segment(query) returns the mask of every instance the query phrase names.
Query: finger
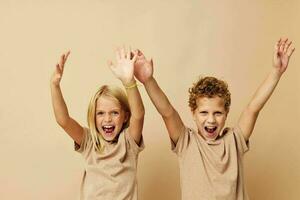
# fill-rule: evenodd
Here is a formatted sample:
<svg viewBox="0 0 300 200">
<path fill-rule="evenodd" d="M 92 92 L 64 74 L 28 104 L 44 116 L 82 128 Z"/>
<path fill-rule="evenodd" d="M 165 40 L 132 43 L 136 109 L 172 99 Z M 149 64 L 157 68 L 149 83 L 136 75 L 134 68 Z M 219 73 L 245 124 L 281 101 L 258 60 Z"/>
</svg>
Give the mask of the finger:
<svg viewBox="0 0 300 200">
<path fill-rule="evenodd" d="M 277 53 L 278 53 L 279 48 L 278 41 L 274 46 L 274 52 Z"/>
<path fill-rule="evenodd" d="M 65 62 L 66 63 L 68 58 L 70 54 L 70 51 L 68 51 L 68 52 L 64 54 L 63 66 L 65 66 Z"/>
<path fill-rule="evenodd" d="M 138 55 L 136 54 L 135 53 L 132 59 L 133 63 L 136 61 Z"/>
<path fill-rule="evenodd" d="M 284 53 L 284 48 L 288 40 L 288 38 L 284 39 L 283 38 L 280 49 L 282 53 L 283 51 Z"/>
<path fill-rule="evenodd" d="M 61 74 L 62 74 L 62 71 L 58 63 L 56 65 L 56 73 Z"/>
<path fill-rule="evenodd" d="M 124 58 L 125 58 L 125 51 L 124 46 L 120 49 L 120 53 L 121 59 Z"/>
<path fill-rule="evenodd" d="M 280 46 L 282 39 L 281 37 L 276 43 L 275 47 L 278 47 L 276 49 L 278 50 Z"/>
<path fill-rule="evenodd" d="M 280 44 L 282 40 L 282 38 L 280 38 L 277 42 L 277 44 Z"/>
<path fill-rule="evenodd" d="M 126 54 L 126 58 L 129 59 L 131 59 L 131 55 L 130 57 L 131 53 L 131 47 L 129 47 L 129 49 Z"/>
<path fill-rule="evenodd" d="M 115 51 L 116 59 L 119 60 L 121 59 L 120 50 L 120 48 L 116 48 Z"/>
<path fill-rule="evenodd" d="M 283 39 L 283 41 L 282 39 L 279 47 L 279 51 L 282 52 L 283 52 L 284 47 L 286 42 L 286 39 Z"/>
<path fill-rule="evenodd" d="M 114 63 L 110 60 L 108 60 L 107 63 L 111 70 L 112 69 L 115 67 Z"/>
<path fill-rule="evenodd" d="M 147 60 L 146 59 L 146 58 L 142 51 L 141 51 L 138 49 L 137 55 L 138 53 L 138 58 L 143 59 Z"/>
<path fill-rule="evenodd" d="M 280 54 L 279 49 L 280 48 L 279 44 L 280 40 L 275 44 L 274 48 L 273 59 L 276 60 Z"/>
<path fill-rule="evenodd" d="M 68 57 L 70 54 L 70 50 L 65 54 L 64 61 L 64 65 L 66 61 L 67 61 Z"/>
<path fill-rule="evenodd" d="M 280 38 L 275 45 L 274 50 L 275 48 L 275 53 L 278 54 L 280 46 L 281 40 L 283 39 Z"/>
<path fill-rule="evenodd" d="M 138 56 L 144 56 L 143 52 L 141 50 L 137 49 Z"/>
<path fill-rule="evenodd" d="M 289 48 L 292 43 L 292 41 L 290 41 L 287 43 L 286 44 L 283 51 L 284 53 L 288 53 L 287 52 Z"/>
<path fill-rule="evenodd" d="M 131 51 L 130 54 L 130 59 L 132 59 L 133 58 L 135 53 L 133 52 L 135 51 Z"/>
<path fill-rule="evenodd" d="M 60 58 L 59 65 L 62 70 L 63 70 L 64 60 L 65 55 L 63 53 Z"/>
<path fill-rule="evenodd" d="M 287 53 L 287 56 L 290 57 L 293 53 L 295 50 L 294 46 L 293 48 L 290 48 Z"/>
</svg>

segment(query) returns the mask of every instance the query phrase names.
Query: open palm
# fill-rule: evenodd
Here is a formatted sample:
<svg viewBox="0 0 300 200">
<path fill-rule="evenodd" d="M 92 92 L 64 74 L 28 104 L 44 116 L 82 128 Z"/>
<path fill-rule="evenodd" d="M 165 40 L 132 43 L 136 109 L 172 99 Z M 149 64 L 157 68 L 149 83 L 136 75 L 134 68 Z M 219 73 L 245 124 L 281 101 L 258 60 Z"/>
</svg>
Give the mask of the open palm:
<svg viewBox="0 0 300 200">
<path fill-rule="evenodd" d="M 274 66 L 278 71 L 281 74 L 285 72 L 287 68 L 289 61 L 289 60 L 295 49 L 294 47 L 291 47 L 292 41 L 288 41 L 288 39 L 282 40 L 284 39 L 280 39 L 275 46 L 275 50 L 274 54 L 273 63 Z"/>
<path fill-rule="evenodd" d="M 125 48 L 123 47 L 116 50 L 116 64 L 115 64 L 111 61 L 108 62 L 108 64 L 111 70 L 116 77 L 121 80 L 123 84 L 127 84 L 131 82 L 134 78 L 134 64 L 136 60 L 137 56 L 135 55 L 131 58 L 130 54 L 132 53 L 130 51 L 126 52 Z"/>
<path fill-rule="evenodd" d="M 153 62 L 151 58 L 151 60 L 147 60 L 143 53 L 139 50 L 137 50 L 137 58 L 134 64 L 134 74 L 137 79 L 142 83 L 144 84 L 146 82 L 152 77 L 153 73 Z"/>
<path fill-rule="evenodd" d="M 65 64 L 70 53 L 70 51 L 69 51 L 66 53 L 61 55 L 59 63 L 56 64 L 56 68 L 53 74 L 52 73 L 51 81 L 53 84 L 58 85 L 60 84 L 61 78 L 62 78 Z"/>
</svg>

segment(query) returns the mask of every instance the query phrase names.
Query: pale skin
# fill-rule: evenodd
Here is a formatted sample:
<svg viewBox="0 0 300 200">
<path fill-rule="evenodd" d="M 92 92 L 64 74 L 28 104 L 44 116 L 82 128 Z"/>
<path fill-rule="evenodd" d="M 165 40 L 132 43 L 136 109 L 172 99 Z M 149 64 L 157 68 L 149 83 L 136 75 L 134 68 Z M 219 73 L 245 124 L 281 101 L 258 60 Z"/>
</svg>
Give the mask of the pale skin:
<svg viewBox="0 0 300 200">
<path fill-rule="evenodd" d="M 273 59 L 273 65 L 271 70 L 269 74 L 265 80 L 260 86 L 255 93 L 253 97 L 242 113 L 238 121 L 238 125 L 241 129 L 244 137 L 246 141 L 249 139 L 252 133 L 259 113 L 273 92 L 282 75 L 286 70 L 288 66 L 289 60 L 295 49 L 291 46 L 292 42 L 287 39 L 281 39 L 276 43 L 275 47 Z M 135 65 L 135 77 L 142 83 L 143 83 L 150 98 L 152 102 L 162 117 L 164 121 L 168 131 L 170 137 L 172 141 L 176 144 L 181 134 L 184 132 L 185 126 L 181 118 L 178 113 L 169 101 L 167 97 L 161 89 L 153 76 L 153 64 L 152 60 L 147 60 L 143 53 L 139 51 Z"/>
<path fill-rule="evenodd" d="M 274 49 L 273 60 L 273 65 L 271 71 L 263 82 L 259 87 L 255 93 L 251 100 L 242 113 L 239 119 L 238 124 L 242 131 L 244 136 L 245 140 L 249 139 L 253 131 L 259 113 L 272 94 L 278 83 L 281 77 L 286 70 L 289 64 L 289 60 L 295 49 L 295 48 L 291 46 L 292 42 L 287 39 L 280 39 L 276 44 Z"/>
<path fill-rule="evenodd" d="M 141 140 L 145 112 L 143 103 L 138 89 L 136 85 L 136 82 L 134 78 L 134 64 L 137 58 L 136 51 L 131 59 L 131 50 L 127 51 L 124 47 L 116 49 L 116 63 L 111 62 L 113 61 L 108 61 L 108 65 L 115 76 L 121 81 L 125 88 L 128 98 L 129 105 L 131 110 L 130 126 L 127 128 L 130 134 L 133 138 L 138 145 Z"/>
<path fill-rule="evenodd" d="M 178 113 L 169 101 L 167 97 L 161 89 L 153 76 L 153 63 L 152 59 L 148 61 L 140 50 L 138 53 L 137 59 L 135 63 L 135 76 L 140 82 L 144 84 L 146 90 L 152 102 L 162 117 L 167 128 L 170 137 L 175 144 L 176 144 L 181 133 L 184 131 L 185 127 L 183 122 L 180 117 Z"/>
<path fill-rule="evenodd" d="M 66 53 L 61 55 L 59 63 L 57 64 L 54 72 L 51 77 L 50 84 L 51 90 L 52 104 L 55 116 L 57 122 L 65 131 L 77 144 L 81 144 L 81 143 L 83 136 L 83 132 L 84 130 L 82 126 L 69 115 L 68 110 L 68 109 L 64 100 L 60 86 L 61 78 L 62 80 L 65 64 L 70 54 L 70 51 Z"/>
<path fill-rule="evenodd" d="M 82 126 L 75 120 L 69 115 L 67 106 L 64 100 L 60 86 L 60 83 L 63 76 L 64 67 L 70 53 L 69 51 L 61 55 L 59 63 L 57 64 L 54 72 L 51 77 L 50 82 L 51 94 L 52 100 L 52 104 L 55 116 L 57 122 L 65 131 L 77 144 L 81 144 L 83 138 L 84 130 Z M 128 99 L 132 114 L 130 121 L 129 132 L 135 141 L 139 143 L 141 139 L 141 134 L 143 125 L 144 115 L 144 109 L 140 95 L 136 87 L 127 90 Z M 121 80 L 124 85 L 130 84 L 134 81 L 133 74 L 133 69 L 134 63 L 136 56 L 132 59 L 123 53 L 125 53 L 125 48 L 116 50 L 117 60 L 117 64 L 113 66 L 112 62 L 109 63 L 110 67 L 115 75 Z"/>
</svg>

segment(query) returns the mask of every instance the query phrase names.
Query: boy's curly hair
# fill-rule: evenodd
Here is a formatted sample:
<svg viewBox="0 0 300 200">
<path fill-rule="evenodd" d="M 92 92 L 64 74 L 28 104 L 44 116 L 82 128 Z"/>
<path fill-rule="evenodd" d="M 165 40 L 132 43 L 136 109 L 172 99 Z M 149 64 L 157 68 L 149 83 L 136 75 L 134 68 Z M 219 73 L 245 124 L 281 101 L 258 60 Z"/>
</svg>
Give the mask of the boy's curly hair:
<svg viewBox="0 0 300 200">
<path fill-rule="evenodd" d="M 231 95 L 228 89 L 228 87 L 227 83 L 214 77 L 202 77 L 204 78 L 200 78 L 197 82 L 193 84 L 193 87 L 189 88 L 189 106 L 192 112 L 196 110 L 197 106 L 197 104 L 196 100 L 200 97 L 206 97 L 211 98 L 217 96 L 223 99 L 226 112 L 228 112 L 230 107 L 231 101 Z"/>
</svg>

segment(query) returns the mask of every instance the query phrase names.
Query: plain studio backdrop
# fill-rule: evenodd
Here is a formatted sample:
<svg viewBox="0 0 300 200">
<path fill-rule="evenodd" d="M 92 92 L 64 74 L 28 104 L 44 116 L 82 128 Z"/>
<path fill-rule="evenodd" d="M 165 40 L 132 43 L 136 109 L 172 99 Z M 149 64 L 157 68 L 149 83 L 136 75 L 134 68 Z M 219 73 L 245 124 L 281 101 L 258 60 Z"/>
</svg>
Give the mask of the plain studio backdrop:
<svg viewBox="0 0 300 200">
<path fill-rule="evenodd" d="M 114 50 L 117 46 L 124 45 L 142 49 L 147 56 L 153 58 L 156 79 L 182 117 L 186 125 L 195 127 L 187 103 L 188 89 L 199 76 L 212 75 L 227 81 L 232 95 L 232 104 L 226 126 L 233 126 L 255 91 L 271 69 L 274 44 L 281 37 L 289 37 L 294 43 L 296 50 L 290 61 L 290 65 L 272 96 L 261 112 L 250 141 L 250 150 L 244 158 L 246 185 L 251 199 L 260 200 L 299 200 L 300 171 L 300 100 L 300 31 L 299 27 L 300 11 L 300 0 L 222 0 L 165 0 L 140 1 L 134 0 L 63 0 L 40 1 L 36 0 L 0 0 L 0 89 L 1 93 L 0 114 L 0 200 L 54 200 L 78 199 L 84 164 L 80 154 L 74 152 L 72 140 L 55 122 L 51 104 L 49 80 L 61 53 L 71 49 L 61 86 L 70 114 L 85 127 L 88 102 L 99 86 L 106 84 L 122 85 L 113 75 L 106 64 L 108 59 L 114 59 Z M 176 155 L 172 153 L 166 129 L 161 118 L 150 101 L 143 86 L 139 86 L 146 110 L 144 129 L 145 150 L 139 155 L 138 173 L 139 196 L 141 200 L 180 200 L 179 170 Z"/>
</svg>

